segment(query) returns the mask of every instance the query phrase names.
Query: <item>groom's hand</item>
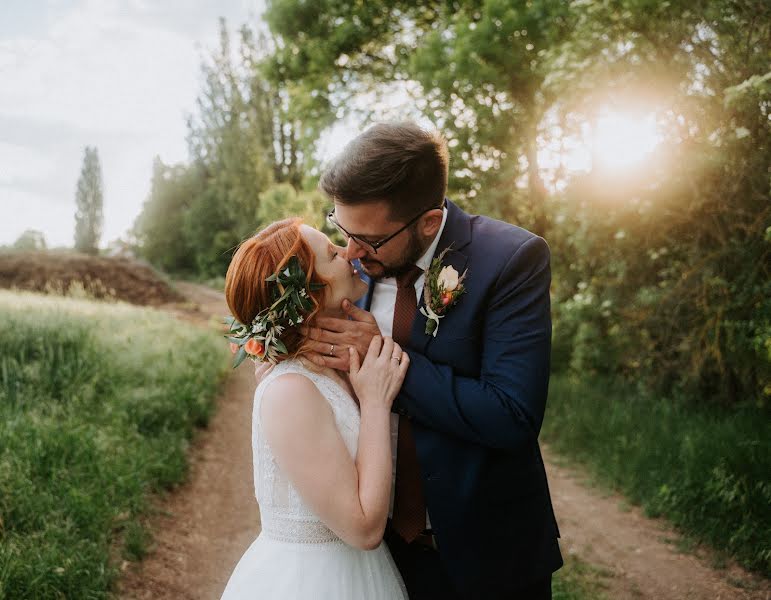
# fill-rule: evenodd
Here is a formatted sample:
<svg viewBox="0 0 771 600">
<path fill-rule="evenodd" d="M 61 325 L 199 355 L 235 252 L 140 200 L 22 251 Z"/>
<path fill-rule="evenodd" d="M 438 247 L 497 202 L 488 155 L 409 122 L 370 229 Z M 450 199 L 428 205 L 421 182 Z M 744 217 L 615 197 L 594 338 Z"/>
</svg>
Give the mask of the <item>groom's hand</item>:
<svg viewBox="0 0 771 600">
<path fill-rule="evenodd" d="M 375 319 L 369 312 L 359 308 L 347 299 L 342 302 L 342 310 L 350 319 L 345 319 L 319 316 L 316 320 L 316 327 L 310 327 L 305 330 L 308 336 L 308 344 L 311 351 L 307 356 L 311 361 L 318 365 L 344 371 L 349 371 L 349 355 L 348 348 L 353 347 L 358 353 L 360 358 L 366 356 L 372 338 L 381 334 Z"/>
</svg>

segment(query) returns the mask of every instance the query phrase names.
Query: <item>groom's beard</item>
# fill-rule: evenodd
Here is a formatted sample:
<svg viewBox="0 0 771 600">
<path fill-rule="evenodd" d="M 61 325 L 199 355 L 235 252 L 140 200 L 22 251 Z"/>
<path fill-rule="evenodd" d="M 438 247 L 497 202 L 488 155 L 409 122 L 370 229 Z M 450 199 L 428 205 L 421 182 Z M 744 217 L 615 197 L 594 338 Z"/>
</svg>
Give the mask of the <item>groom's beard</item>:
<svg viewBox="0 0 771 600">
<path fill-rule="evenodd" d="M 375 259 L 377 255 L 360 259 L 360 262 L 365 274 L 372 278 L 377 279 L 393 277 L 397 277 L 407 272 L 425 252 L 424 242 L 413 229 L 409 230 L 410 237 L 407 245 L 396 263 L 387 265 Z"/>
</svg>

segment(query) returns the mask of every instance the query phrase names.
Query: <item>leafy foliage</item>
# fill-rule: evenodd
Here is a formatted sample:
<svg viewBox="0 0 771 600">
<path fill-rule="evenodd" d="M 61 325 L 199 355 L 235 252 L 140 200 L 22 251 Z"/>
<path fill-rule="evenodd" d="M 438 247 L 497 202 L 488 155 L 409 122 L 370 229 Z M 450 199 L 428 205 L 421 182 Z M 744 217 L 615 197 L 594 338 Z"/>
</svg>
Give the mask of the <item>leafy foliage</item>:
<svg viewBox="0 0 771 600">
<path fill-rule="evenodd" d="M 765 406 L 768 393 L 771 319 L 768 228 L 771 224 L 768 167 L 771 140 L 768 59 L 771 48 L 771 9 L 759 2 L 654 2 L 627 0 L 615 3 L 493 0 L 408 3 L 395 0 L 373 4 L 277 0 L 269 4 L 267 19 L 278 41 L 270 62 L 276 73 L 293 82 L 338 117 L 352 110 L 356 94 L 389 92 L 396 83 L 411 93 L 415 106 L 447 136 L 453 154 L 449 193 L 467 208 L 517 223 L 545 236 L 553 248 L 556 316 L 555 366 L 642 380 L 665 392 L 677 392 L 727 405 L 750 400 Z M 593 122 L 602 106 L 632 110 L 644 107 L 657 113 L 663 137 L 660 153 L 646 171 L 609 172 L 597 165 L 586 175 L 569 178 L 562 164 L 550 173 L 539 164 L 539 151 Z"/>
<path fill-rule="evenodd" d="M 268 50 L 266 40 L 244 26 L 239 32 L 238 58 L 234 61 L 230 33 L 222 20 L 219 47 L 202 65 L 204 84 L 198 100 L 197 112 L 188 121 L 188 142 L 193 160 L 190 165 L 165 165 L 156 158 L 150 195 L 134 227 L 139 254 L 167 272 L 206 279 L 223 276 L 238 243 L 266 224 L 288 215 L 303 215 L 311 225 L 320 225 L 323 200 L 319 193 L 301 191 L 303 181 L 312 164 L 305 136 L 316 130 L 295 115 L 290 106 L 290 88 L 266 77 L 263 59 Z"/>
<path fill-rule="evenodd" d="M 578 88 L 586 99 L 599 94 L 590 82 L 609 81 L 601 88 L 606 101 L 621 105 L 643 101 L 658 105 L 663 117 L 664 145 L 645 173 L 623 173 L 624 178 L 600 170 L 573 180 L 554 206 L 554 226 L 549 237 L 555 259 L 558 363 L 585 374 L 606 373 L 644 381 L 663 392 L 728 405 L 750 402 L 767 407 L 771 329 L 771 287 L 768 230 L 771 220 L 767 169 L 771 148 L 769 74 L 765 73 L 771 32 L 768 9 L 749 3 L 705 3 L 700 13 L 689 3 L 662 3 L 646 14 L 630 1 L 623 10 L 608 13 L 589 5 L 576 33 L 579 38 L 564 47 L 572 73 L 561 89 Z M 579 58 L 591 56 L 585 40 L 609 37 L 616 51 L 601 62 L 581 63 Z M 659 85 L 659 91 L 643 90 L 652 83 Z M 585 109 L 573 106 L 574 113 Z"/>
<path fill-rule="evenodd" d="M 159 157 L 153 162 L 153 173 L 150 196 L 134 225 L 134 232 L 144 257 L 159 268 L 170 273 L 192 275 L 198 271 L 194 241 L 186 230 L 190 219 L 189 211 L 194 200 L 203 190 L 204 181 L 200 169 L 186 167 L 181 165 L 173 166 L 164 165 Z"/>
<path fill-rule="evenodd" d="M 42 232 L 35 230 L 29 229 L 24 231 L 14 243 L 12 246 L 14 250 L 26 251 L 45 250 L 47 246 Z"/>
</svg>

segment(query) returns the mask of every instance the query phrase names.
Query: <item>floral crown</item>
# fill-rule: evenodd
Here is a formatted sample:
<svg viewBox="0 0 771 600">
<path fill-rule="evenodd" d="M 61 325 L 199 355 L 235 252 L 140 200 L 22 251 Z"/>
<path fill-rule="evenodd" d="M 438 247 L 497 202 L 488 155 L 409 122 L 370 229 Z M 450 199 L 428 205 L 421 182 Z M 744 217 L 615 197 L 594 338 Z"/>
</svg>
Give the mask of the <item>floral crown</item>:
<svg viewBox="0 0 771 600">
<path fill-rule="evenodd" d="M 280 271 L 266 278 L 265 282 L 274 283 L 271 287 L 271 306 L 259 312 L 248 326 L 239 322 L 232 315 L 224 320 L 229 326 L 229 333 L 225 336 L 235 350 L 234 369 L 248 356 L 256 362 L 268 362 L 276 364 L 280 355 L 288 355 L 288 350 L 280 338 L 287 327 L 295 326 L 303 322 L 304 318 L 314 308 L 309 292 L 323 288 L 324 284 L 309 282 L 306 289 L 306 276 L 296 255 L 293 255 Z"/>
</svg>

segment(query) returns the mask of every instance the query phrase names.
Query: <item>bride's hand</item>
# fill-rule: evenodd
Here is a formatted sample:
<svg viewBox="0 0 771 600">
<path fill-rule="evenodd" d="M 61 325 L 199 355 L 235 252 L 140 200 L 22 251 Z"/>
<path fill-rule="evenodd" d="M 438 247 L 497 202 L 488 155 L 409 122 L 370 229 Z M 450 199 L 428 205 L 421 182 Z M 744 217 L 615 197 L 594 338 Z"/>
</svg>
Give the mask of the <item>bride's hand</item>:
<svg viewBox="0 0 771 600">
<path fill-rule="evenodd" d="M 369 406 L 375 407 L 380 406 L 390 411 L 393 402 L 400 389 L 409 365 L 409 355 L 402 351 L 401 347 L 389 337 L 374 336 L 371 341 L 366 355 L 361 365 L 357 351 L 349 347 L 350 361 L 350 369 L 349 378 L 362 408 Z"/>
</svg>

